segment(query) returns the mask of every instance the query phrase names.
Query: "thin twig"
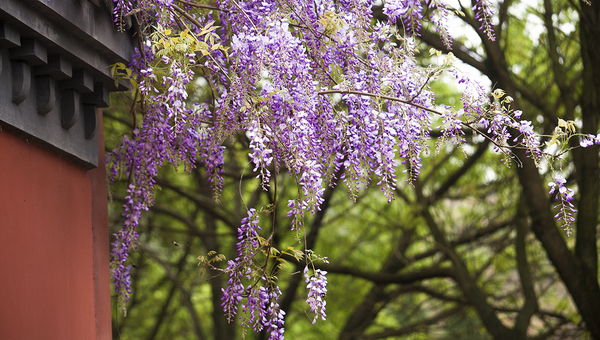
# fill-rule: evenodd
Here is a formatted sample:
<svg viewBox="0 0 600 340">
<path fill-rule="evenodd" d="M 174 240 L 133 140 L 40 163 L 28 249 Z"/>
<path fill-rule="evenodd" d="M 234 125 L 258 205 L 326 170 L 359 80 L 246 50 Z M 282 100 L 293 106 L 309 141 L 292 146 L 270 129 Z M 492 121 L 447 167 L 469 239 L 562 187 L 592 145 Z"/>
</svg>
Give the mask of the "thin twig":
<svg viewBox="0 0 600 340">
<path fill-rule="evenodd" d="M 204 28 L 202 27 L 204 26 L 193 17 L 183 9 L 178 6 L 172 6 L 173 10 L 174 9 L 178 12 L 195 25 L 200 29 Z"/>
<path fill-rule="evenodd" d="M 207 5 L 195 3 L 196 2 L 191 2 L 183 0 L 176 0 L 177 2 L 190 6 L 203 9 L 207 9 L 220 11 L 227 12 L 231 12 L 231 10 L 224 9 L 214 6 Z"/>
<path fill-rule="evenodd" d="M 397 97 L 394 97 L 383 95 L 351 90 L 327 90 L 325 91 L 319 91 L 318 94 L 321 95 L 337 93 L 344 94 L 352 94 L 370 96 L 370 97 L 379 98 L 395 101 L 410 105 L 436 114 L 442 116 L 443 114 L 438 111 L 413 102 L 409 100 L 402 99 Z"/>
</svg>

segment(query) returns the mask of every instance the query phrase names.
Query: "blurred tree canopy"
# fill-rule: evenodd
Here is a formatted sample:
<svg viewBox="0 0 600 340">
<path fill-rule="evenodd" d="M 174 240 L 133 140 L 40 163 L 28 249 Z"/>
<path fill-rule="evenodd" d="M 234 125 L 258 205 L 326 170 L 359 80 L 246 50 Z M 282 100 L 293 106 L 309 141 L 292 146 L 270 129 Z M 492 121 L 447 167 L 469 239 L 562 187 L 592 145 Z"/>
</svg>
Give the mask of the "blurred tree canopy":
<svg viewBox="0 0 600 340">
<path fill-rule="evenodd" d="M 505 167 L 498 166 L 503 155 L 495 153 L 485 137 L 470 134 L 466 147 L 439 146 L 434 139 L 423 157 L 421 176 L 410 185 L 399 182 L 394 202 L 388 204 L 374 184 L 360 194 L 355 205 L 343 185 L 327 188 L 321 210 L 306 223 L 306 247 L 329 257 L 329 264 L 317 264 L 329 273 L 327 304 L 328 320 L 311 325 L 301 264 L 288 255 L 279 257 L 285 266 L 277 276 L 282 289 L 281 308 L 286 311 L 286 336 L 295 339 L 600 339 L 600 290 L 598 282 L 598 205 L 599 189 L 598 146 L 570 149 L 563 164 L 556 164 L 576 193 L 577 218 L 574 235 L 567 239 L 554 220 L 554 197 L 548 194 L 549 173 L 538 170 L 522 150 L 513 150 L 518 158 Z M 140 223 L 138 251 L 131 255 L 133 290 L 126 317 L 115 309 L 113 316 L 114 339 L 242 339 L 239 323 L 228 324 L 221 308 L 221 291 L 228 278 L 200 264 L 199 256 L 215 259 L 213 252 L 234 258 L 240 220 L 246 216 L 247 206 L 260 207 L 275 214 L 275 233 L 272 243 L 278 249 L 302 247 L 285 214 L 287 200 L 294 197 L 295 183 L 284 173 L 275 174 L 276 185 L 264 191 L 249 166 L 247 137 L 240 135 L 226 145 L 225 180 L 221 202 L 216 204 L 201 164 L 189 174 L 170 167 L 160 174 L 154 205 Z M 551 135 L 560 119 L 576 121 L 583 133 L 597 134 L 600 114 L 600 1 L 544 0 L 533 2 L 507 0 L 498 3 L 494 42 L 486 38 L 466 1 L 455 4 L 465 15 L 456 17 L 464 34 L 454 41 L 452 53 L 514 98 L 513 108 L 522 109 L 524 118 L 534 121 L 539 135 Z M 122 95 L 113 98 L 113 107 L 103 112 L 107 151 L 118 145 L 121 134 L 131 134 L 134 119 L 130 110 L 133 98 Z M 426 51 L 431 47 L 447 52 L 434 28 L 425 26 L 420 31 L 422 62 L 436 62 Z M 126 183 L 122 182 L 112 188 L 110 211 L 113 231 L 122 226 L 121 207 Z M 452 80 L 443 78 L 434 84 L 439 105 L 454 105 L 458 93 Z M 202 91 L 193 101 L 205 100 L 211 93 Z M 385 15 L 375 6 L 375 13 L 382 21 Z M 214 261 L 214 266 L 224 268 L 226 263 Z M 260 223 L 272 223 L 266 215 Z"/>
</svg>

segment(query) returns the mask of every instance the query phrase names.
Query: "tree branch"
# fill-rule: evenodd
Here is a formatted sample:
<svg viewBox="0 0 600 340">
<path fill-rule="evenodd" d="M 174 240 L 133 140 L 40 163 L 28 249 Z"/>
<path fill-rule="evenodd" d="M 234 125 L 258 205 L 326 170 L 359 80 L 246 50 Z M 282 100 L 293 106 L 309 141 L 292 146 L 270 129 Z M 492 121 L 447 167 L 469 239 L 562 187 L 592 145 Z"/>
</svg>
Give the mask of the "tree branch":
<svg viewBox="0 0 600 340">
<path fill-rule="evenodd" d="M 526 247 L 527 221 L 526 205 L 522 195 L 518 206 L 516 219 L 517 235 L 515 247 L 516 249 L 516 255 L 517 267 L 525 301 L 522 309 L 517 316 L 514 327 L 515 331 L 526 336 L 528 327 L 530 323 L 531 318 L 538 309 L 537 299 L 527 259 Z"/>
<path fill-rule="evenodd" d="M 215 218 L 224 222 L 227 226 L 233 230 L 237 230 L 239 223 L 232 220 L 226 216 L 226 212 L 220 212 L 219 206 L 213 200 L 199 195 L 195 195 L 187 192 L 179 187 L 174 185 L 167 181 L 159 178 L 156 178 L 156 183 L 163 188 L 167 188 L 188 199 L 195 203 L 196 205 Z"/>
<path fill-rule="evenodd" d="M 418 180 L 414 181 L 415 192 L 421 205 L 420 212 L 436 242 L 438 247 L 440 247 L 452 261 L 455 269 L 452 273 L 452 277 L 458 284 L 463 293 L 474 307 L 478 313 L 481 320 L 491 335 L 497 338 L 515 339 L 515 335 L 513 331 L 502 324 L 495 314 L 495 310 L 487 303 L 485 295 L 477 285 L 463 262 L 455 252 L 430 213 L 428 201 L 423 195 L 421 186 Z"/>
<path fill-rule="evenodd" d="M 191 320 L 194 326 L 195 333 L 199 340 L 204 340 L 205 338 L 204 334 L 201 328 L 200 319 L 191 301 L 191 297 L 190 293 L 183 285 L 176 273 L 172 269 L 168 263 L 161 259 L 159 255 L 154 250 L 149 247 L 144 243 L 140 242 L 139 249 L 148 254 L 164 268 L 169 278 L 181 293 L 181 297 L 183 303 L 190 314 Z"/>
<path fill-rule="evenodd" d="M 423 331 L 429 326 L 454 315 L 464 308 L 463 306 L 459 306 L 439 313 L 432 317 L 418 322 L 418 323 L 395 330 L 388 330 L 378 333 L 367 335 L 363 338 L 371 340 L 392 337 L 412 333 L 418 331 Z"/>
<path fill-rule="evenodd" d="M 356 268 L 336 265 L 319 264 L 315 264 L 315 267 L 330 273 L 341 274 L 362 278 L 375 283 L 390 284 L 407 284 L 433 278 L 456 278 L 456 275 L 452 268 L 444 267 L 439 267 L 427 268 L 420 271 L 402 274 L 392 274 L 377 272 L 367 272 Z"/>
<path fill-rule="evenodd" d="M 479 145 L 476 151 L 473 155 L 469 156 L 461 168 L 456 171 L 434 192 L 434 194 L 429 197 L 429 201 L 433 203 L 443 196 L 466 172 L 477 162 L 487 149 L 490 143 L 489 139 L 485 139 L 484 142 Z"/>
</svg>

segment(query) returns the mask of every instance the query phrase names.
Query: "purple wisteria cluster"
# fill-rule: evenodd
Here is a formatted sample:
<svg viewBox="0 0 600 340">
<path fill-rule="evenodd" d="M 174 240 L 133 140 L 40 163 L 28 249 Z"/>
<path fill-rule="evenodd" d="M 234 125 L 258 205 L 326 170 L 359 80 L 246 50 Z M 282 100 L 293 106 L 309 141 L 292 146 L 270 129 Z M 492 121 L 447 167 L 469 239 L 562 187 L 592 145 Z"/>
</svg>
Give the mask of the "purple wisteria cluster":
<svg viewBox="0 0 600 340">
<path fill-rule="evenodd" d="M 128 255 L 127 252 L 129 249 L 125 248 L 121 242 L 122 239 L 127 237 L 120 236 L 123 238 L 116 237 L 114 242 L 111 245 L 112 249 L 111 254 L 111 275 L 114 281 L 115 290 L 120 293 L 118 297 L 119 302 L 123 307 L 126 300 L 130 293 L 131 295 L 130 265 L 124 265 Z M 122 233 L 132 229 L 128 228 L 121 231 Z M 124 315 L 127 309 L 123 309 Z"/>
<path fill-rule="evenodd" d="M 573 228 L 569 225 L 575 221 L 573 214 L 577 212 L 572 202 L 574 199 L 575 190 L 565 187 L 566 181 L 560 174 L 556 174 L 554 182 L 549 183 L 550 189 L 549 194 L 556 194 L 556 200 L 560 200 L 560 204 L 554 207 L 559 209 L 559 211 L 555 216 L 558 222 L 562 222 L 562 227 L 565 229 L 567 236 L 571 236 Z"/>
<path fill-rule="evenodd" d="M 131 136 L 124 137 L 122 145 L 111 153 L 108 163 L 110 181 L 123 177 L 129 179 L 125 207 L 125 226 L 115 237 L 112 254 L 112 271 L 116 289 L 123 302 L 129 295 L 127 253 L 135 248 L 137 226 L 142 212 L 152 205 L 155 179 L 161 166 L 169 163 L 187 171 L 197 164 L 203 164 L 217 197 L 222 187 L 225 163 L 223 142 L 233 137 L 247 138 L 250 151 L 248 157 L 263 189 L 268 189 L 273 173 L 287 172 L 297 180 L 297 196 L 287 203 L 292 228 L 300 230 L 306 214 L 319 210 L 326 186 L 342 181 L 353 199 L 374 180 L 389 201 L 393 200 L 400 167 L 407 175 L 400 175 L 408 182 L 420 174 L 422 151 L 427 150 L 431 129 L 440 128 L 446 141 L 463 144 L 464 127 L 480 132 L 492 141 L 495 149 L 510 156 L 510 146 L 526 147 L 535 158 L 541 155 L 541 146 L 530 122 L 520 121 L 520 113 L 509 109 L 510 100 L 500 92 L 494 91 L 495 102 L 490 103 L 489 91 L 453 66 L 454 58 L 450 53 L 441 65 L 424 68 L 415 59 L 417 37 L 425 21 L 433 22 L 447 48 L 451 46 L 447 23 L 450 16 L 460 13 L 441 0 L 391 0 L 383 2 L 383 11 L 389 20 L 373 24 L 373 7 L 379 3 L 369 0 L 289 0 L 219 0 L 213 5 L 195 3 L 191 0 L 138 0 L 135 9 L 129 0 L 115 0 L 115 21 L 120 24 L 125 16 L 136 16 L 144 44 L 130 65 L 130 79 L 142 110 Z M 258 212 L 251 207 L 238 230 L 237 255 L 224 270 L 229 276 L 228 286 L 223 289 L 222 305 L 228 320 L 234 320 L 240 307 L 245 316 L 241 324 L 257 331 L 267 330 L 271 339 L 283 339 L 284 313 L 276 302 L 281 294 L 272 271 L 267 270 L 273 252 L 268 239 L 261 238 Z M 435 106 L 435 95 L 429 88 L 429 82 L 445 71 L 457 78 L 463 92 L 460 109 L 448 107 L 442 112 Z M 325 319 L 326 272 L 317 269 L 309 276 L 307 267 L 304 273 L 308 289 L 308 304 L 315 317 Z M 487 0 L 478 0 L 472 9 L 484 32 L 493 40 L 492 18 L 494 6 Z M 189 103 L 194 78 L 203 76 L 212 95 L 208 103 Z M 567 206 L 574 195 L 557 180 L 554 184 Z M 264 250 L 266 262 L 256 264 L 256 255 Z M 510 129 L 518 130 L 520 135 L 510 136 Z M 589 137 L 581 145 L 590 144 Z"/>
<path fill-rule="evenodd" d="M 600 134 L 596 135 L 598 136 L 590 135 L 588 135 L 582 136 L 580 142 L 580 146 L 585 148 L 594 145 L 600 145 Z"/>
<path fill-rule="evenodd" d="M 259 213 L 252 207 L 247 216 L 242 221 L 241 226 L 238 230 L 237 257 L 233 260 L 228 260 L 228 267 L 223 271 L 229 274 L 228 286 L 222 289 L 222 305 L 227 318 L 230 323 L 238 313 L 238 305 L 246 316 L 239 316 L 242 320 L 241 325 L 250 328 L 258 332 L 266 329 L 270 340 L 284 339 L 284 318 L 285 312 L 279 307 L 278 300 L 281 293 L 278 287 L 272 278 L 265 275 L 261 268 L 255 265 L 254 261 L 258 252 L 262 249 L 266 241 L 261 239 L 257 231 L 261 230 L 259 223 Z"/>
<path fill-rule="evenodd" d="M 315 324 L 319 316 L 324 322 L 326 319 L 325 307 L 326 303 L 325 298 L 327 291 L 326 284 L 327 286 L 327 278 L 326 276 L 327 272 L 319 269 L 314 269 L 314 275 L 312 276 L 308 275 L 309 269 L 306 265 L 304 272 L 305 281 L 307 284 L 308 294 L 308 298 L 306 301 L 310 307 L 310 311 L 315 313 L 312 323 Z"/>
<path fill-rule="evenodd" d="M 480 30 L 484 32 L 490 40 L 495 40 L 495 36 L 491 21 L 492 16 L 493 18 L 494 12 L 493 6 L 490 2 L 490 0 L 478 0 L 472 8 L 475 13 L 475 19 L 481 23 Z"/>
<path fill-rule="evenodd" d="M 114 5 L 113 14 L 115 19 L 115 23 L 119 29 L 120 30 L 124 30 L 125 22 L 124 18 L 126 14 L 132 11 L 134 7 L 133 6 L 130 0 L 122 0 L 120 1 L 114 1 L 115 7 Z"/>
<path fill-rule="evenodd" d="M 247 281 L 255 279 L 251 274 L 253 267 L 253 257 L 259 248 L 258 235 L 257 230 L 261 230 L 259 224 L 259 216 L 255 209 L 251 208 L 247 216 L 242 220 L 241 225 L 238 229 L 237 257 L 233 260 L 228 260 L 228 266 L 225 272 L 229 274 L 228 286 L 223 290 L 222 303 L 223 308 L 228 321 L 232 321 L 233 317 L 237 314 L 238 305 L 242 300 L 244 294 L 248 295 L 248 303 L 243 307 L 245 312 L 250 312 L 255 326 L 255 331 L 260 326 L 268 300 L 265 302 L 266 294 L 260 290 L 260 286 L 252 285 L 248 285 L 248 293 L 242 281 L 245 275 Z M 256 313 L 260 313 L 259 317 Z"/>
<path fill-rule="evenodd" d="M 124 136 L 122 144 L 107 157 L 108 177 L 111 182 L 124 175 L 129 181 L 124 207 L 125 224 L 122 230 L 115 234 L 111 259 L 114 283 L 121 299 L 128 300 L 129 275 L 123 270 L 130 250 L 134 250 L 138 235 L 136 231 L 142 211 L 147 210 L 153 203 L 153 191 L 159 168 L 165 163 L 181 165 L 186 169 L 192 169 L 196 161 L 196 154 L 207 155 L 202 158 L 208 169 L 215 169 L 211 178 L 218 177 L 223 167 L 222 147 L 208 139 L 210 132 L 199 128 L 210 113 L 206 108 L 194 109 L 187 108 L 186 103 L 188 94 L 186 89 L 194 74 L 180 62 L 163 58 L 162 62 L 168 69 L 168 75 L 162 77 L 162 83 L 158 80 L 152 67 L 139 68 L 138 65 L 145 66 L 137 59 L 132 64 L 133 74 L 137 76 L 140 94 L 144 99 L 145 112 L 143 122 L 134 128 L 131 138 Z M 151 52 L 144 55 L 138 51 L 139 58 L 152 58 Z"/>
<path fill-rule="evenodd" d="M 387 15 L 390 23 L 404 27 L 406 31 L 413 35 L 419 36 L 423 21 L 423 3 L 419 0 L 389 0 L 384 2 L 383 7 L 383 13 Z M 434 0 L 426 2 L 430 15 L 428 21 L 436 25 L 436 32 L 440 34 L 442 41 L 446 47 L 450 49 L 452 45 L 452 39 L 448 30 L 448 19 L 455 13 L 461 13 L 458 11 L 454 12 L 450 10 L 450 6 L 441 0 Z"/>
<path fill-rule="evenodd" d="M 423 8 L 420 0 L 391 0 L 384 3 L 383 11 L 388 17 L 389 21 L 395 24 L 403 24 L 406 30 L 412 32 L 413 34 L 417 34 L 421 28 L 423 17 Z"/>
<path fill-rule="evenodd" d="M 549 194 L 555 196 L 555 201 L 560 202 L 553 208 L 559 210 L 555 217 L 565 231 L 567 236 L 571 236 L 573 231 L 571 224 L 575 222 L 574 214 L 578 212 L 577 211 L 574 206 L 573 202 L 575 198 L 575 192 L 573 189 L 566 187 L 567 181 L 561 174 L 553 174 L 554 181 L 547 184 L 550 186 Z M 596 135 L 580 135 L 580 146 L 586 148 L 595 145 L 600 145 L 600 134 Z M 568 132 L 570 123 L 560 120 L 559 125 L 556 129 L 554 139 L 558 133 L 558 135 L 563 135 L 566 133 L 560 129 L 564 127 Z"/>
</svg>

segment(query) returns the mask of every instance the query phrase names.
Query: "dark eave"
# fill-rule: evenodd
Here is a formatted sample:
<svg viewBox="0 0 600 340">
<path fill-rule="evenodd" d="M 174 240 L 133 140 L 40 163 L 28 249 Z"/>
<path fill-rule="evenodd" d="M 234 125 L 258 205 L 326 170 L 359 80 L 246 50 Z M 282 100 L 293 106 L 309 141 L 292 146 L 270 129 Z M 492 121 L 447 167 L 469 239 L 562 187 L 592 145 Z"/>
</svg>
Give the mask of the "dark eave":
<svg viewBox="0 0 600 340">
<path fill-rule="evenodd" d="M 110 65 L 119 62 L 128 63 L 133 53 L 136 41 L 130 32 L 116 32 L 109 10 L 87 0 L 1 0 L 0 5 L 0 123 L 2 127 L 12 129 L 31 137 L 36 141 L 87 168 L 98 167 L 98 151 L 96 128 L 96 108 L 109 106 L 109 92 L 127 89 L 122 85 L 116 86 L 110 74 Z"/>
</svg>

